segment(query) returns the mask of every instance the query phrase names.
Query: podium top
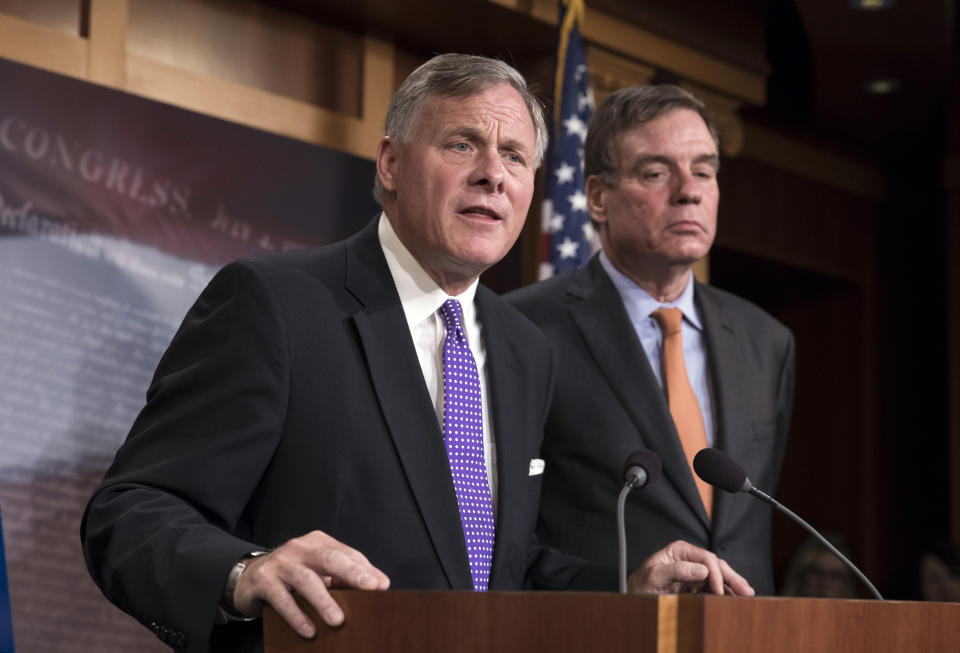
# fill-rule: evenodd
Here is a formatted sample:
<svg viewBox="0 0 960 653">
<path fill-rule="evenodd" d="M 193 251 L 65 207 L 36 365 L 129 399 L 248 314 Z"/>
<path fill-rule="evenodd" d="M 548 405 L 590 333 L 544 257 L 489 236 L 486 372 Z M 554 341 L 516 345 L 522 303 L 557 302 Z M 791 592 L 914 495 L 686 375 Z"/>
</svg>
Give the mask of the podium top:
<svg viewBox="0 0 960 653">
<path fill-rule="evenodd" d="M 792 653 L 798 651 L 823 653 L 859 651 L 899 653 L 907 651 L 930 653 L 960 650 L 960 604 L 816 599 L 719 597 L 714 595 L 626 596 L 610 593 L 552 592 L 473 592 L 393 590 L 382 592 L 336 590 L 331 593 L 343 608 L 347 619 L 340 628 L 328 628 L 311 609 L 306 611 L 318 626 L 318 635 L 312 642 L 301 639 L 268 607 L 264 612 L 266 653 L 354 653 L 402 651 L 433 653 L 515 653 L 604 651 L 638 653 Z"/>
</svg>

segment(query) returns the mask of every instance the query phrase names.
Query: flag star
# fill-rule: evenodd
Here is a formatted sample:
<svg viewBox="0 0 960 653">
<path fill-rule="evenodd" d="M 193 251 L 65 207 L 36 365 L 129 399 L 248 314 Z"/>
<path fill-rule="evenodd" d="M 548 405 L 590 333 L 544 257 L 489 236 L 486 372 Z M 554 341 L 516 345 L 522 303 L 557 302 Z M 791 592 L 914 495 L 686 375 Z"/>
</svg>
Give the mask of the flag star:
<svg viewBox="0 0 960 653">
<path fill-rule="evenodd" d="M 578 109 L 582 114 L 587 108 L 592 112 L 595 106 L 593 92 L 592 88 L 588 88 L 584 94 L 578 94 Z"/>
<path fill-rule="evenodd" d="M 584 142 L 587 134 L 587 126 L 585 122 L 580 119 L 578 115 L 573 115 L 563 122 L 567 135 L 578 135 L 582 143 Z"/>
<path fill-rule="evenodd" d="M 562 231 L 564 223 L 564 216 L 560 214 L 553 214 L 550 218 L 548 224 L 548 229 L 550 233 L 557 233 Z"/>
<path fill-rule="evenodd" d="M 575 78 L 577 82 L 581 81 L 583 77 L 586 72 L 586 66 L 582 64 L 576 67 L 575 74 Z"/>
<path fill-rule="evenodd" d="M 561 183 L 573 182 L 574 176 L 575 168 L 564 161 L 561 166 L 553 172 L 557 178 L 557 182 L 563 184 Z"/>
<path fill-rule="evenodd" d="M 582 226 L 583 235 L 588 243 L 594 243 L 596 236 L 596 232 L 593 225 L 591 221 L 586 221 Z"/>
<path fill-rule="evenodd" d="M 573 211 L 587 212 L 587 198 L 581 190 L 579 190 L 573 195 L 567 197 L 568 201 Z"/>
<path fill-rule="evenodd" d="M 542 205 L 541 220 L 541 231 L 544 233 L 550 233 L 550 223 L 553 212 L 553 202 L 550 198 L 545 198 Z"/>
<path fill-rule="evenodd" d="M 557 245 L 558 252 L 561 258 L 575 258 L 579 247 L 579 243 L 574 241 L 567 237 L 563 242 Z"/>
</svg>

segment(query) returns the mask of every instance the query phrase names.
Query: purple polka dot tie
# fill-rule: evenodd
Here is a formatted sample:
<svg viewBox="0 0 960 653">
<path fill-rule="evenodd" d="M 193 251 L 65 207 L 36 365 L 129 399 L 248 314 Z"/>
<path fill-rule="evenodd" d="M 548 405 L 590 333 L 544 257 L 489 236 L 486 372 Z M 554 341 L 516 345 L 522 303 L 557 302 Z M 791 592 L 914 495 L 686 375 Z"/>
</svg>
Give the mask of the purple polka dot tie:
<svg viewBox="0 0 960 653">
<path fill-rule="evenodd" d="M 461 305 L 457 300 L 449 299 L 440 307 L 439 312 L 446 329 L 443 351 L 444 400 L 443 430 L 467 551 L 474 591 L 486 591 L 488 587 L 495 534 L 495 525 L 484 454 L 481 391 L 476 363 L 463 330 Z"/>
</svg>

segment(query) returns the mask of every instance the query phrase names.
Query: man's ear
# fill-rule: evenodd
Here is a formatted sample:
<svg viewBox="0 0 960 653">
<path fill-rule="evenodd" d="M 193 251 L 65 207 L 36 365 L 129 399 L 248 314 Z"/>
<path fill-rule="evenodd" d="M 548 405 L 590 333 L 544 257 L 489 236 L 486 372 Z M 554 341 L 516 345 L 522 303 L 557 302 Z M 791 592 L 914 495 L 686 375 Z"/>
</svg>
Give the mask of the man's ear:
<svg viewBox="0 0 960 653">
<path fill-rule="evenodd" d="M 603 224 L 607 220 L 605 203 L 607 186 L 595 175 L 591 175 L 586 180 L 585 187 L 588 210 L 591 217 L 597 224 Z"/>
<path fill-rule="evenodd" d="M 381 140 L 378 146 L 376 158 L 376 171 L 381 184 L 385 190 L 392 192 L 396 189 L 397 158 L 396 145 L 391 138 L 385 136 Z"/>
</svg>

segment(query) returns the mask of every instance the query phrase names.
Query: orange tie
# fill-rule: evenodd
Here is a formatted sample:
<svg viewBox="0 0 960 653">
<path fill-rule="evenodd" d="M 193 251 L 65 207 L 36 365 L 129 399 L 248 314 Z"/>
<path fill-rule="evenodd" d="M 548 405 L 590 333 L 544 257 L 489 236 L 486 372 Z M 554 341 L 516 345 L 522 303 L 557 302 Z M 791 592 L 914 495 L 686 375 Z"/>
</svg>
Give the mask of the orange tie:
<svg viewBox="0 0 960 653">
<path fill-rule="evenodd" d="M 652 316 L 659 324 L 664 337 L 663 348 L 663 362 L 669 407 L 676 426 L 683 449 L 708 517 L 711 516 L 713 495 L 712 487 L 703 481 L 693 472 L 692 465 L 693 458 L 699 451 L 707 446 L 706 432 L 698 401 L 689 381 L 684 360 L 681 325 L 682 321 L 682 311 L 677 308 L 662 308 L 653 312 Z"/>
</svg>

